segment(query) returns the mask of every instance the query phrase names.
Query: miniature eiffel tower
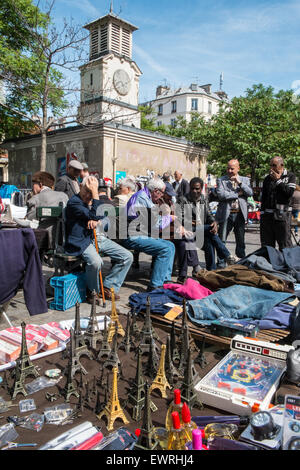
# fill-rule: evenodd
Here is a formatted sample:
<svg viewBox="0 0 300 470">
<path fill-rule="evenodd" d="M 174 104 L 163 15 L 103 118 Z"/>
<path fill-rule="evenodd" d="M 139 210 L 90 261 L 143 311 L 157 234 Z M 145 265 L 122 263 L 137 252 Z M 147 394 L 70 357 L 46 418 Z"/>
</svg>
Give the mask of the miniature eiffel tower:
<svg viewBox="0 0 300 470">
<path fill-rule="evenodd" d="M 101 347 L 99 351 L 97 356 L 97 360 L 99 360 L 103 357 L 108 357 L 111 350 L 111 347 L 108 341 L 108 335 L 107 322 L 107 318 L 105 314 L 104 321 L 103 340 L 102 339 Z"/>
<path fill-rule="evenodd" d="M 130 354 L 128 353 L 133 349 L 135 349 L 135 347 L 132 341 L 131 342 L 130 331 L 130 316 L 128 313 L 127 318 L 127 322 L 125 331 L 125 335 L 121 342 L 119 346 L 119 349 L 124 350 L 126 354 Z"/>
<path fill-rule="evenodd" d="M 66 403 L 70 401 L 70 397 L 73 395 L 77 398 L 79 398 L 79 394 L 75 387 L 74 387 L 72 375 L 72 358 L 70 354 L 70 356 L 68 364 L 68 368 L 67 379 L 64 389 L 61 390 L 61 394 L 65 399 Z"/>
<path fill-rule="evenodd" d="M 118 337 L 118 324 L 116 324 L 115 327 L 115 331 L 111 350 L 108 356 L 103 365 L 104 368 L 109 368 L 113 369 L 115 367 L 119 367 L 121 363 L 118 354 L 118 345 L 117 341 Z"/>
<path fill-rule="evenodd" d="M 150 301 L 150 297 L 147 298 L 147 303 L 145 317 L 144 325 L 143 326 L 140 335 L 140 342 L 139 346 L 141 349 L 143 355 L 146 351 L 148 353 L 150 348 L 150 344 L 153 339 L 154 338 L 158 336 L 155 333 L 155 331 L 152 326 L 151 318 Z M 156 352 L 158 348 L 156 344 L 155 345 Z"/>
<path fill-rule="evenodd" d="M 197 344 L 196 345 L 196 346 L 198 350 L 198 354 L 196 358 L 194 359 L 194 363 L 196 363 L 200 365 L 201 369 L 207 366 L 207 360 L 205 356 L 205 337 L 203 337 L 200 348 L 199 348 Z"/>
<path fill-rule="evenodd" d="M 159 366 L 157 374 L 150 388 L 150 392 L 151 394 L 153 390 L 157 389 L 160 391 L 163 398 L 167 398 L 166 388 L 172 389 L 166 378 L 165 371 L 165 359 L 166 345 L 163 344 L 161 347 L 161 353 Z"/>
<path fill-rule="evenodd" d="M 9 391 L 9 387 L 7 377 L 7 372 L 5 369 L 3 375 L 2 380 L 3 378 L 1 385 L 1 389 L 2 387 L 5 391 Z"/>
<path fill-rule="evenodd" d="M 175 327 L 175 323 L 174 321 L 172 322 L 171 335 L 170 337 L 171 357 L 174 364 L 176 361 L 180 361 L 180 355 L 177 346 L 176 336 Z"/>
<path fill-rule="evenodd" d="M 188 351 L 188 356 L 184 374 L 184 379 L 181 385 L 181 397 L 184 402 L 186 402 L 190 409 L 190 410 L 195 406 L 202 410 L 203 406 L 199 399 L 194 387 L 193 377 L 192 370 L 192 365 L 191 350 Z"/>
<path fill-rule="evenodd" d="M 140 335 L 140 331 L 137 324 L 136 319 L 137 316 L 136 315 L 135 310 L 133 310 L 130 315 L 131 315 L 130 335 L 130 337 L 134 339 L 135 340 L 139 340 Z"/>
<path fill-rule="evenodd" d="M 118 396 L 117 381 L 118 368 L 114 366 L 113 371 L 113 379 L 111 395 L 103 411 L 99 412 L 101 413 L 96 416 L 100 419 L 105 415 L 107 419 L 107 430 L 112 432 L 115 420 L 119 418 L 125 423 L 123 424 L 129 424 L 129 423 L 122 408 L 121 408 Z"/>
<path fill-rule="evenodd" d="M 74 341 L 74 346 L 73 350 L 74 356 L 76 356 L 79 360 L 81 356 L 85 355 L 90 358 L 89 359 L 93 360 L 94 359 L 86 343 L 84 334 L 82 332 L 80 324 L 80 305 L 77 301 L 75 311 Z"/>
<path fill-rule="evenodd" d="M 133 420 L 138 421 L 142 418 L 142 410 L 144 406 L 145 402 L 145 397 L 144 393 L 145 381 L 143 377 L 142 370 L 142 357 L 140 349 L 138 349 L 137 366 L 136 373 L 134 381 L 132 381 L 130 390 L 128 396 L 127 403 L 133 406 L 132 411 L 132 416 Z M 150 401 L 150 407 L 152 412 L 154 412 L 158 409 L 151 399 Z"/>
<path fill-rule="evenodd" d="M 169 334 L 167 337 L 166 353 L 165 364 L 165 369 L 166 377 L 171 387 L 173 387 L 175 382 L 174 379 L 175 377 L 178 381 L 178 379 L 180 375 L 178 371 L 174 365 L 171 356 L 171 345 L 170 347 L 171 339 Z"/>
<path fill-rule="evenodd" d="M 16 368 L 19 368 L 21 374 L 24 379 L 28 376 L 34 375 L 33 376 L 38 378 L 39 374 L 36 368 L 32 362 L 29 355 L 27 346 L 26 337 L 26 326 L 25 322 L 22 322 L 21 325 L 22 331 L 22 335 L 21 350 L 19 358 L 16 361 Z"/>
<path fill-rule="evenodd" d="M 118 326 L 118 332 L 122 337 L 125 336 L 125 332 L 120 322 L 118 314 L 116 307 L 115 299 L 114 288 L 110 288 L 112 297 L 111 302 L 111 310 L 110 323 L 108 331 L 108 341 L 110 344 L 113 339 L 115 331 L 116 323 Z"/>
<path fill-rule="evenodd" d="M 144 392 L 145 400 L 143 414 L 143 420 L 142 425 L 138 439 L 137 443 L 135 445 L 134 450 L 154 450 L 158 446 L 158 442 L 154 436 L 154 428 L 151 417 L 150 408 L 150 394 L 149 385 L 147 381 L 145 381 Z"/>
<path fill-rule="evenodd" d="M 65 371 L 66 374 L 68 374 L 69 367 L 71 362 L 71 369 L 72 379 L 78 370 L 79 371 L 87 376 L 88 372 L 87 371 L 81 363 L 78 356 L 74 354 L 74 345 L 75 341 L 74 336 L 74 332 L 73 328 L 70 328 L 69 352 L 69 358 L 68 365 Z"/>
<path fill-rule="evenodd" d="M 90 348 L 96 350 L 98 341 L 101 341 L 102 337 L 102 334 L 100 329 L 99 329 L 97 320 L 96 315 L 96 291 L 93 291 L 92 295 L 93 297 L 89 322 L 86 330 L 84 334 L 84 338 L 86 343 L 88 344 Z"/>
<path fill-rule="evenodd" d="M 183 327 L 182 335 L 181 336 L 182 338 L 180 348 L 180 361 L 178 367 L 178 371 L 180 372 L 181 376 L 183 376 L 185 368 L 187 362 L 188 352 L 190 348 L 190 340 L 189 329 L 187 324 L 186 323 Z"/>
<path fill-rule="evenodd" d="M 15 372 L 15 376 L 14 383 L 10 391 L 12 400 L 16 398 L 17 394 L 21 393 L 25 396 L 28 396 L 24 385 L 26 376 L 33 376 L 38 378 L 39 374 L 36 368 L 33 364 L 29 356 L 26 338 L 26 326 L 25 322 L 21 322 L 22 332 L 21 350 L 19 358 L 16 361 Z"/>
<path fill-rule="evenodd" d="M 155 349 L 154 344 L 155 344 L 153 338 L 152 338 L 150 342 L 150 346 L 149 350 L 148 359 L 145 368 L 145 373 L 149 378 L 153 380 L 156 376 L 158 368 L 159 363 L 159 359 Z"/>
<path fill-rule="evenodd" d="M 82 413 L 83 411 L 84 406 L 83 405 L 82 390 L 80 390 L 77 404 L 76 405 L 76 409 Z"/>
</svg>

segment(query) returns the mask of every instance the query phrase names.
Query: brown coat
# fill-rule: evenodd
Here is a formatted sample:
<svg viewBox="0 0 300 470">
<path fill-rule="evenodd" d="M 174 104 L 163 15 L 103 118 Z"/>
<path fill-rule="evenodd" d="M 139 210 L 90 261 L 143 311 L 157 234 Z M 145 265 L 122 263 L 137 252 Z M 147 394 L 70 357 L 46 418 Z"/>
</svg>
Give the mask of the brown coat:
<svg viewBox="0 0 300 470">
<path fill-rule="evenodd" d="M 294 284 L 290 282 L 277 277 L 264 271 L 251 269 L 245 266 L 236 264 L 228 267 L 211 271 L 203 270 L 197 273 L 197 279 L 201 285 L 208 288 L 213 291 L 231 286 L 237 284 L 281 292 L 294 292 Z"/>
</svg>

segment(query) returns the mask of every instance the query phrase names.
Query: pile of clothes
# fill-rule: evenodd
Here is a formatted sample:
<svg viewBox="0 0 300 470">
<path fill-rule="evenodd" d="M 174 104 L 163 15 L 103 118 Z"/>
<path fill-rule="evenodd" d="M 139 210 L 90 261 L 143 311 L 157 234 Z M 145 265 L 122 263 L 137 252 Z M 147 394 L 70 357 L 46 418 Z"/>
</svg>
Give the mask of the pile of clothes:
<svg viewBox="0 0 300 470">
<path fill-rule="evenodd" d="M 186 301 L 188 317 L 194 325 L 208 326 L 215 320 L 239 321 L 245 324 L 256 324 L 259 329 L 291 329 L 293 324 L 297 305 L 300 299 L 300 246 L 290 248 L 286 248 L 282 252 L 271 247 L 264 247 L 247 256 L 234 265 L 212 271 L 201 270 L 194 279 L 188 278 L 184 284 L 165 284 L 163 289 L 158 289 L 150 293 L 142 293 L 130 295 L 129 302 L 133 310 L 137 313 L 145 310 L 147 299 L 150 295 L 151 307 L 151 312 L 164 315 L 170 310 L 170 304 L 176 304 L 181 305 L 184 297 Z"/>
</svg>

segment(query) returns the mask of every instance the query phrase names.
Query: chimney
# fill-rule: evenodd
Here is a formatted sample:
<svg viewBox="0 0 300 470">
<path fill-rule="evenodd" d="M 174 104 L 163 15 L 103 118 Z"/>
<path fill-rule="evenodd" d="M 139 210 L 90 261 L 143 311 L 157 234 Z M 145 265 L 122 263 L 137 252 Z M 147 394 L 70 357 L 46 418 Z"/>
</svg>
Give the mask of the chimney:
<svg viewBox="0 0 300 470">
<path fill-rule="evenodd" d="M 192 91 L 198 91 L 198 85 L 193 83 L 190 85 L 191 92 Z"/>
<path fill-rule="evenodd" d="M 169 87 L 161 85 L 159 85 L 156 90 L 156 98 L 162 95 L 167 93 L 170 89 Z"/>
</svg>

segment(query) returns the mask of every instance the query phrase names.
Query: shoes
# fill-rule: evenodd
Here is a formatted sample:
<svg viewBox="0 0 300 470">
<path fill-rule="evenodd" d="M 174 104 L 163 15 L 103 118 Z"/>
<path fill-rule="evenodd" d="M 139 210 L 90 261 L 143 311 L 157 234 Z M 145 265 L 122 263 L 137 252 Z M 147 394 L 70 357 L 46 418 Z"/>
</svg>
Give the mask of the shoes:
<svg viewBox="0 0 300 470">
<path fill-rule="evenodd" d="M 164 287 L 162 286 L 153 286 L 149 285 L 146 290 L 146 292 L 151 292 L 157 289 L 161 289 Z"/>
<path fill-rule="evenodd" d="M 201 267 L 198 265 L 196 266 L 194 266 L 192 272 L 192 276 L 196 276 L 199 271 L 201 271 Z"/>
<path fill-rule="evenodd" d="M 112 295 L 110 289 L 105 287 L 103 288 L 105 300 L 110 300 L 112 299 Z M 89 290 L 87 290 L 86 302 L 90 304 L 92 304 L 93 300 L 93 293 Z M 96 305 L 102 305 L 102 292 L 96 294 Z M 116 300 L 120 300 L 120 296 L 119 295 L 115 293 L 114 295 L 115 299 Z"/>
<path fill-rule="evenodd" d="M 185 276 L 178 276 L 177 281 L 177 283 L 182 284 L 184 284 L 187 279 L 187 277 Z"/>
<path fill-rule="evenodd" d="M 230 255 L 227 259 L 226 257 L 226 261 L 228 265 L 232 265 L 237 263 L 240 259 L 239 257 L 238 259 L 238 257 L 234 255 Z"/>
</svg>

